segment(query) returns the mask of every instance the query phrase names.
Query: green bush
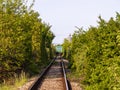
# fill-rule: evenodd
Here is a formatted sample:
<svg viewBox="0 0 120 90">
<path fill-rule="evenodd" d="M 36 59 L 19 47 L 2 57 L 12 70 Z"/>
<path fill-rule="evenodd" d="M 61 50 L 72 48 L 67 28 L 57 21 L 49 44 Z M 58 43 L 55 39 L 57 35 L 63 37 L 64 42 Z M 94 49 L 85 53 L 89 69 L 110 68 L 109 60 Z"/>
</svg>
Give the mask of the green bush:
<svg viewBox="0 0 120 90">
<path fill-rule="evenodd" d="M 116 19 L 110 18 L 110 20 L 108 21 L 106 21 L 100 17 L 99 16 L 98 26 L 96 27 L 92 27 L 92 26 L 86 31 L 85 31 L 81 28 L 73 34 L 72 38 L 71 49 L 71 58 L 70 62 L 72 63 L 71 68 L 73 71 L 77 71 L 75 72 L 79 74 L 82 79 L 81 84 L 83 84 L 85 90 L 120 90 L 120 50 L 120 22 L 120 14 L 118 13 L 117 12 Z"/>
<path fill-rule="evenodd" d="M 18 73 L 22 70 L 31 74 L 38 72 L 38 71 L 36 70 L 41 69 L 42 66 L 39 65 L 46 65 L 47 61 L 48 62 L 50 61 L 48 59 L 52 58 L 52 51 L 51 44 L 54 37 L 54 35 L 51 31 L 50 29 L 51 27 L 49 24 L 43 23 L 41 18 L 39 18 L 39 14 L 33 10 L 32 9 L 33 2 L 30 6 L 31 7 L 27 7 L 26 4 L 27 0 L 8 0 L 6 3 L 6 0 L 1 0 L 0 3 L 0 45 L 0 82 L 8 77 L 13 75 L 13 73 Z"/>
</svg>

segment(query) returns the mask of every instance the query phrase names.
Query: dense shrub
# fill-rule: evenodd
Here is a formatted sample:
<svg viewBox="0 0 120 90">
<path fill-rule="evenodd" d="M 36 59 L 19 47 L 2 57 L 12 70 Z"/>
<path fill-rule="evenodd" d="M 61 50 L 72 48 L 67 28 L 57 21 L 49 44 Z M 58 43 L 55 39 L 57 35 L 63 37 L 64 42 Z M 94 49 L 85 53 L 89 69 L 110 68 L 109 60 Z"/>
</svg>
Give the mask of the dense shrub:
<svg viewBox="0 0 120 90">
<path fill-rule="evenodd" d="M 0 3 L 0 80 L 2 80 L 12 75 L 21 71 L 22 70 L 26 71 L 28 73 L 33 74 L 38 72 L 41 67 L 47 63 L 52 56 L 51 44 L 54 37 L 53 33 L 50 30 L 51 26 L 45 23 L 42 23 L 42 19 L 40 17 L 39 19 L 39 14 L 33 10 L 32 9 L 33 2 L 28 8 L 26 5 L 27 0 L 1 0 Z"/>
<path fill-rule="evenodd" d="M 81 83 L 84 85 L 84 89 L 87 90 L 120 90 L 120 15 L 118 12 L 115 19 L 111 18 L 110 19 L 109 21 L 106 21 L 100 17 L 99 16 L 98 26 L 96 27 L 92 27 L 92 26 L 86 31 L 82 29 L 82 28 L 75 32 L 72 37 L 71 50 L 71 60 L 70 60 L 72 63 L 71 69 L 77 73 L 79 74 L 82 79 Z"/>
</svg>

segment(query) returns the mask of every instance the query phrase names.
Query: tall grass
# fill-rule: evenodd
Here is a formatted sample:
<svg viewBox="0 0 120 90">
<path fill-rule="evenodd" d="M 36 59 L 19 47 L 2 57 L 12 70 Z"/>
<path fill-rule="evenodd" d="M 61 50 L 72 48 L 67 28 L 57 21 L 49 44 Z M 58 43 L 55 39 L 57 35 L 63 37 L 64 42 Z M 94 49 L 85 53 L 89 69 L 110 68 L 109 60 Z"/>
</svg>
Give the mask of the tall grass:
<svg viewBox="0 0 120 90">
<path fill-rule="evenodd" d="M 18 90 L 18 87 L 22 86 L 24 84 L 26 84 L 24 83 L 28 80 L 28 76 L 25 72 L 21 72 L 21 74 L 19 75 L 15 74 L 11 79 L 10 77 L 10 81 L 7 82 L 7 81 L 3 84 L 0 85 L 0 90 Z M 8 84 L 8 82 L 9 82 L 9 83 Z"/>
</svg>

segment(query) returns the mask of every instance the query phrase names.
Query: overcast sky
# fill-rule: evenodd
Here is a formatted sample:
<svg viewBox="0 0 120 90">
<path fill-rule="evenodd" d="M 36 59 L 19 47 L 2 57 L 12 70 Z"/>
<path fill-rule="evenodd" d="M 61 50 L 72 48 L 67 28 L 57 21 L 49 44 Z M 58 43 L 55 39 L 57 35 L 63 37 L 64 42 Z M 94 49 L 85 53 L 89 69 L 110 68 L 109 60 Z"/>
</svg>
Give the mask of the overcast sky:
<svg viewBox="0 0 120 90">
<path fill-rule="evenodd" d="M 87 29 L 90 25 L 95 26 L 97 26 L 98 16 L 101 15 L 103 19 L 108 20 L 109 20 L 110 17 L 114 17 L 116 16 L 116 12 L 119 12 L 120 14 L 120 0 L 37 0 L 35 1 L 34 10 L 38 11 L 42 20 L 51 25 L 52 25 L 51 31 L 52 29 L 52 31 L 55 35 L 56 36 L 54 40 L 53 39 L 53 43 L 58 44 L 63 42 L 64 38 L 68 37 L 69 35 L 70 34 L 74 34 L 72 33 L 76 30 L 75 26 L 80 27 L 84 27 L 82 28 Z"/>
</svg>

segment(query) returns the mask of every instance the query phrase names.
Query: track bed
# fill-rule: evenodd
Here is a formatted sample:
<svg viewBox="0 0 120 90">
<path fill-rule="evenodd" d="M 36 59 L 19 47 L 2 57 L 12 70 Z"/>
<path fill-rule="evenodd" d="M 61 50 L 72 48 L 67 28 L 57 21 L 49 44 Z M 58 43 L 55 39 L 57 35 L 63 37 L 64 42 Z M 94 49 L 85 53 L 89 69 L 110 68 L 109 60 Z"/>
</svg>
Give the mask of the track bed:
<svg viewBox="0 0 120 90">
<path fill-rule="evenodd" d="M 54 63 L 51 67 L 49 71 L 48 71 L 46 76 L 44 78 L 46 79 L 44 79 L 42 84 L 41 85 L 39 90 L 65 90 L 64 86 L 65 88 L 64 83 L 64 78 L 63 77 L 61 63 L 60 65 L 61 60 L 56 59 Z"/>
</svg>

